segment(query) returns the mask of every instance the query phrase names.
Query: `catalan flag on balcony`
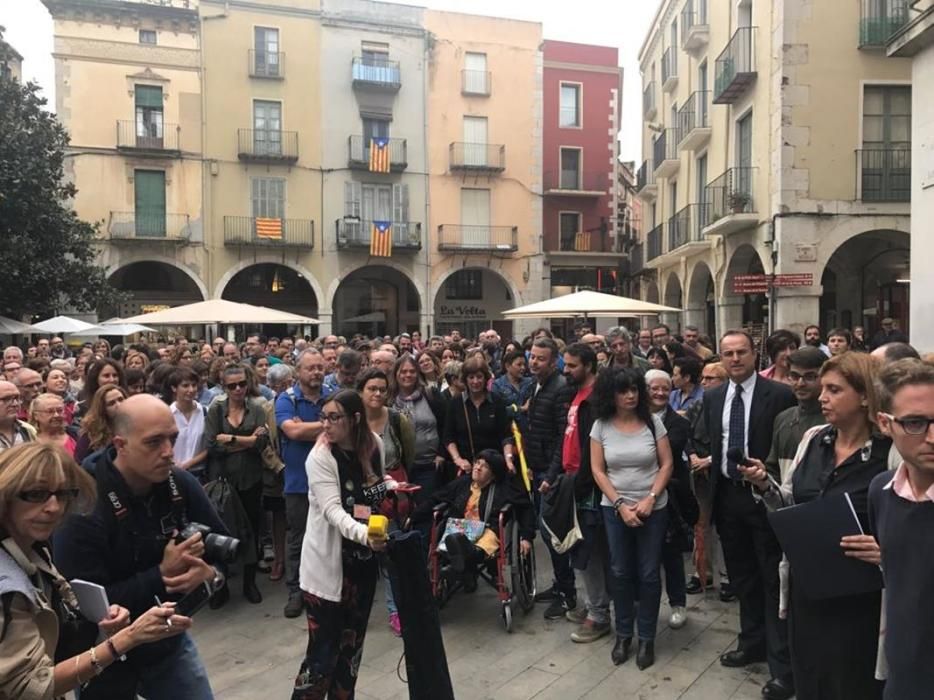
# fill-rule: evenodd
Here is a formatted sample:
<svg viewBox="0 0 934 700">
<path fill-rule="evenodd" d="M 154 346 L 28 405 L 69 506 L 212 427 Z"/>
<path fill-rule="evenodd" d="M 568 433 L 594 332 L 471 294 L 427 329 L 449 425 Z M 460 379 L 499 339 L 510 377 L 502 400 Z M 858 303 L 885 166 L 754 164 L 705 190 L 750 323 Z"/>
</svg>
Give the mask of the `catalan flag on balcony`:
<svg viewBox="0 0 934 700">
<path fill-rule="evenodd" d="M 392 231 L 391 222 L 387 221 L 372 221 L 370 255 L 376 257 L 391 257 L 392 253 Z"/>
<path fill-rule="evenodd" d="M 390 173 L 390 143 L 388 138 L 384 137 L 375 137 L 370 139 L 369 168 L 370 172 Z"/>
<path fill-rule="evenodd" d="M 574 250 L 578 252 L 589 252 L 591 249 L 591 236 L 590 232 L 579 232 L 575 234 L 574 246 Z"/>
<path fill-rule="evenodd" d="M 257 238 L 269 240 L 282 240 L 282 220 L 278 218 L 255 218 L 255 232 Z"/>
</svg>

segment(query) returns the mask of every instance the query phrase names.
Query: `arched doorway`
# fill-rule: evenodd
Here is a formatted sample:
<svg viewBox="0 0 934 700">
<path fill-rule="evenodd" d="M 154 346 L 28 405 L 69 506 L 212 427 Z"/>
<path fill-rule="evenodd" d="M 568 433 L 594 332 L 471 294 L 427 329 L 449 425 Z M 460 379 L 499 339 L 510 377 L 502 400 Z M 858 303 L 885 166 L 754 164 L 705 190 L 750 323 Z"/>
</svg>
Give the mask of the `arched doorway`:
<svg viewBox="0 0 934 700">
<path fill-rule="evenodd" d="M 683 309 L 683 295 L 682 286 L 677 274 L 671 273 L 668 277 L 665 286 L 665 290 L 664 305 L 679 309 Z M 679 331 L 681 326 L 681 314 L 673 312 L 662 314 L 662 320 L 670 327 L 673 332 Z"/>
<path fill-rule="evenodd" d="M 508 284 L 497 272 L 483 268 L 464 268 L 454 272 L 442 280 L 436 292 L 434 304 L 435 333 L 446 334 L 456 329 L 465 337 L 474 338 L 483 330 L 493 328 L 504 338 L 512 338 L 513 321 L 503 320 L 503 312 L 515 306 L 515 300 Z"/>
<path fill-rule="evenodd" d="M 332 301 L 334 333 L 349 337 L 358 333 L 372 338 L 385 335 L 396 335 L 404 331 L 418 330 L 421 305 L 418 292 L 411 280 L 398 270 L 388 267 L 375 265 L 361 268 L 350 273 L 340 283 Z"/>
<path fill-rule="evenodd" d="M 116 270 L 110 275 L 109 282 L 113 287 L 126 293 L 127 299 L 117 308 L 103 308 L 98 311 L 101 318 L 109 318 L 114 316 L 128 317 L 172 307 L 203 301 L 205 296 L 199 284 L 183 270 L 170 264 L 158 261 L 138 261 L 126 265 Z"/>
<path fill-rule="evenodd" d="M 733 295 L 734 278 L 738 275 L 764 275 L 764 266 L 759 254 L 752 246 L 744 244 L 738 247 L 730 260 L 725 281 L 724 297 L 730 297 L 725 305 L 729 308 L 726 321 L 723 325 L 725 329 L 739 325 L 753 333 L 753 337 L 760 337 L 767 327 L 768 317 L 768 300 L 766 294 L 758 293 Z M 741 305 L 741 309 L 731 308 Z"/>
<path fill-rule="evenodd" d="M 274 263 L 259 263 L 248 266 L 234 274 L 223 290 L 221 297 L 226 300 L 273 308 L 314 318 L 318 312 L 318 301 L 312 286 L 305 276 L 289 267 Z M 258 332 L 270 336 L 281 336 L 287 334 L 303 334 L 306 329 L 279 324 L 262 324 L 245 328 L 243 332 Z"/>
<path fill-rule="evenodd" d="M 910 238 L 907 234 L 899 231 L 877 230 L 863 233 L 851 238 L 833 252 L 821 276 L 822 294 L 820 301 L 820 326 L 826 330 L 836 327 L 852 328 L 859 325 L 864 326 L 868 338 L 877 331 L 882 317 L 892 317 L 897 321 L 901 330 L 908 333 L 909 305 Z"/>
<path fill-rule="evenodd" d="M 657 283 L 653 280 L 644 282 L 643 287 L 645 291 L 645 296 L 644 300 L 653 303 L 659 303 L 659 291 Z"/>
<path fill-rule="evenodd" d="M 694 325 L 698 327 L 701 333 L 713 338 L 717 337 L 716 324 L 716 293 L 712 274 L 707 264 L 703 262 L 698 262 L 692 272 L 688 288 L 687 311 L 685 316 L 687 325 Z"/>
</svg>

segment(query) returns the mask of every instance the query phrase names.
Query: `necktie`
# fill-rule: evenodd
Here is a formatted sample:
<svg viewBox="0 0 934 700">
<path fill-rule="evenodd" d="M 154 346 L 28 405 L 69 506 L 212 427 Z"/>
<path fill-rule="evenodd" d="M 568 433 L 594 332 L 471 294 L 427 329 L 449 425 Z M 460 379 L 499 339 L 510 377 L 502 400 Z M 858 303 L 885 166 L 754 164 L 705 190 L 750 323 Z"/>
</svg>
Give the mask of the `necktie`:
<svg viewBox="0 0 934 700">
<path fill-rule="evenodd" d="M 743 389 L 742 385 L 735 385 L 735 392 L 731 404 L 729 424 L 728 449 L 736 447 L 745 452 L 745 411 L 742 397 Z M 741 476 L 736 462 L 728 459 L 727 464 L 727 472 L 729 477 L 734 480 L 739 480 Z"/>
</svg>

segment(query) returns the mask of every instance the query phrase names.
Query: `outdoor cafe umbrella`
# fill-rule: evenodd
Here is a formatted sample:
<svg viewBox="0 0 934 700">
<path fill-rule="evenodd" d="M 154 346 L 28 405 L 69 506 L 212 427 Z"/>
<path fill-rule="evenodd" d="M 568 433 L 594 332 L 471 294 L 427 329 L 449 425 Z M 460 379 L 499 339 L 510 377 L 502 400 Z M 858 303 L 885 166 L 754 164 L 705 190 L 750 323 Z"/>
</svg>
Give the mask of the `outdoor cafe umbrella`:
<svg viewBox="0 0 934 700">
<path fill-rule="evenodd" d="M 141 324 L 121 322 L 119 323 L 105 323 L 83 330 L 79 335 L 86 336 L 116 336 L 125 337 L 142 332 L 154 332 L 155 329 Z"/>
<path fill-rule="evenodd" d="M 6 335 L 21 334 L 30 334 L 35 332 L 34 327 L 16 320 L 0 316 L 0 334 Z"/>
<path fill-rule="evenodd" d="M 592 291 L 582 291 L 557 297 L 544 301 L 522 306 L 503 312 L 503 316 L 508 319 L 537 318 L 612 317 L 631 317 L 656 315 L 662 313 L 678 313 L 681 309 L 625 297 Z"/>
<path fill-rule="evenodd" d="M 32 325 L 33 332 L 49 334 L 79 334 L 88 329 L 93 327 L 93 324 L 66 316 L 57 316 Z"/>
<path fill-rule="evenodd" d="M 126 323 L 136 323 L 152 326 L 178 326 L 212 324 L 258 324 L 262 323 L 277 324 L 319 324 L 318 320 L 313 318 L 265 307 L 257 306 L 220 299 L 213 299 L 122 319 Z"/>
</svg>

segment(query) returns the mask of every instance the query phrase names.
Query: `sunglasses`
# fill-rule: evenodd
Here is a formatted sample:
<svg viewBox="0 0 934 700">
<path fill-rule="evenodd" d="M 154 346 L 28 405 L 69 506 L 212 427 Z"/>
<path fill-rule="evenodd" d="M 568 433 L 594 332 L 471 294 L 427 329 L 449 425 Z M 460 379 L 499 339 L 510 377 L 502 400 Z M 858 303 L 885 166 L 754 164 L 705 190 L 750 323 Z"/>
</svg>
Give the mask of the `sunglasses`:
<svg viewBox="0 0 934 700">
<path fill-rule="evenodd" d="M 226 389 L 229 391 L 233 391 L 237 389 L 244 389 L 248 386 L 248 382 L 245 380 L 240 380 L 242 381 L 225 384 Z"/>
<path fill-rule="evenodd" d="M 77 498 L 79 494 L 79 489 L 75 488 L 69 488 L 52 491 L 48 489 L 33 489 L 20 492 L 17 496 L 22 500 L 29 503 L 37 504 L 46 503 L 53 495 L 60 502 L 69 502 Z"/>
</svg>

